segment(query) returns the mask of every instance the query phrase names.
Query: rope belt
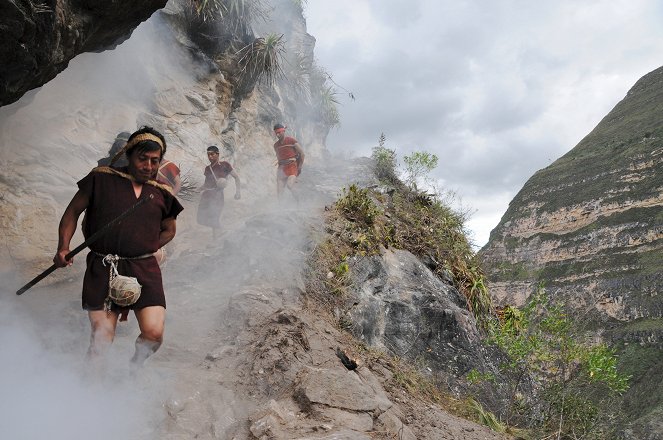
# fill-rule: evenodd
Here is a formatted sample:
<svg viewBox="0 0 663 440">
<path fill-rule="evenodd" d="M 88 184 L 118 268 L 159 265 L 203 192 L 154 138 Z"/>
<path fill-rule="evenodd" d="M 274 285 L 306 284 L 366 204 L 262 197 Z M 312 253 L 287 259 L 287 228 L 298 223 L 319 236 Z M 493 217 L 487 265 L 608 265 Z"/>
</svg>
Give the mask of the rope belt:
<svg viewBox="0 0 663 440">
<path fill-rule="evenodd" d="M 109 254 L 102 254 L 95 251 L 91 251 L 96 255 L 103 258 L 104 265 L 113 261 L 116 263 L 120 260 L 133 260 L 149 258 L 149 257 L 154 256 L 154 253 L 150 253 L 138 256 L 132 257 L 121 257 L 117 255 Z"/>
<path fill-rule="evenodd" d="M 279 165 L 283 165 L 291 163 L 296 161 L 297 159 L 293 157 L 293 158 L 286 159 L 280 160 L 278 162 Z"/>
</svg>

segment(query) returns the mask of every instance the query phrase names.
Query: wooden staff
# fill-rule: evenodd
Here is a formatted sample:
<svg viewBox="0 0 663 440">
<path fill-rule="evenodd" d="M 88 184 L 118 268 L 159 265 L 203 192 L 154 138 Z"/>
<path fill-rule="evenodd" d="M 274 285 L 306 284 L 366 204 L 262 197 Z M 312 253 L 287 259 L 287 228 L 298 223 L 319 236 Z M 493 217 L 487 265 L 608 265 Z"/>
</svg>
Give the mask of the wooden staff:
<svg viewBox="0 0 663 440">
<path fill-rule="evenodd" d="M 120 215 L 102 227 L 85 241 L 65 256 L 65 260 L 69 260 L 78 253 L 94 242 L 110 230 L 110 228 L 118 223 L 129 215 L 137 208 L 146 202 L 152 200 L 154 196 L 150 194 L 148 197 L 142 198 Z M 17 295 L 21 295 L 58 268 L 54 263 L 47 269 L 33 279 L 16 292 Z"/>
</svg>

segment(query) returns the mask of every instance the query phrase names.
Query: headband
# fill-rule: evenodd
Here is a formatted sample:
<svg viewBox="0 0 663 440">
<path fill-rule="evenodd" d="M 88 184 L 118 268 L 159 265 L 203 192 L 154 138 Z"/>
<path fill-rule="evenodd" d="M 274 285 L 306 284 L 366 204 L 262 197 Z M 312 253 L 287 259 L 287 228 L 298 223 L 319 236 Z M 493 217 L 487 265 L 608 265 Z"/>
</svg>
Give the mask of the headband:
<svg viewBox="0 0 663 440">
<path fill-rule="evenodd" d="M 123 148 L 118 151 L 111 161 L 111 165 L 117 161 L 123 154 L 134 146 L 141 142 L 148 141 L 153 141 L 159 145 L 161 154 L 163 154 L 164 148 L 162 140 L 159 137 L 149 133 L 144 133 L 137 135 L 128 141 Z"/>
</svg>

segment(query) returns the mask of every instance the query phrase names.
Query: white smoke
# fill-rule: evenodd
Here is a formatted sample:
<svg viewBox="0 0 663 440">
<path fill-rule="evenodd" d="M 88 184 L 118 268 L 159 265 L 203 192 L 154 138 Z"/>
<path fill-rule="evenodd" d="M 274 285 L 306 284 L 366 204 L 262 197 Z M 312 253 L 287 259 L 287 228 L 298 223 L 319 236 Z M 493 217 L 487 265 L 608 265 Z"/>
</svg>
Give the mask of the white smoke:
<svg viewBox="0 0 663 440">
<path fill-rule="evenodd" d="M 308 229 L 321 220 L 316 213 L 339 190 L 341 175 L 347 173 L 346 164 L 331 170 L 332 180 L 321 182 L 322 172 L 307 159 L 300 183 L 302 203 L 295 204 L 287 190 L 282 205 L 275 201 L 271 145 L 275 139 L 266 138 L 265 144 L 238 147 L 236 160 L 246 165 L 239 172 L 243 182 L 242 200 L 233 200 L 234 181 L 226 189 L 226 206 L 221 218 L 221 238 L 213 241 L 210 229 L 194 224 L 197 201 L 185 202 L 185 211 L 178 219 L 178 234 L 169 249 L 169 259 L 163 271 L 168 308 L 164 346 L 135 377 L 129 374 L 128 363 L 138 331 L 134 316 L 118 327 L 118 334 L 101 372 L 85 361 L 90 325 L 79 304 L 85 253 L 77 256 L 73 268 L 61 269 L 22 296 L 16 298 L 13 288 L 25 283 L 25 261 L 35 264 L 33 276 L 49 265 L 57 243 L 57 221 L 75 191 L 75 184 L 107 152 L 118 131 L 132 131 L 142 123 L 154 122 L 157 129 L 165 129 L 169 146 L 167 157 L 179 159 L 202 178 L 205 145 L 215 144 L 220 127 L 187 112 L 191 104 L 188 89 L 194 88 L 201 68 L 181 45 L 174 43 L 174 35 L 158 14 L 135 30 L 131 38 L 113 51 L 78 56 L 62 74 L 36 92 L 7 107 L 0 108 L 0 166 L 4 167 L 0 186 L 5 198 L 3 226 L 7 228 L 1 242 L 10 251 L 0 256 L 0 277 L 5 289 L 0 298 L 0 432 L 3 438 L 95 439 L 161 439 L 169 399 L 191 400 L 195 390 L 175 390 L 179 371 L 193 371 L 217 342 L 210 334 L 220 339 L 219 328 L 228 299 L 239 292 L 268 292 L 302 285 L 300 275 L 310 244 Z M 231 407 L 237 420 L 246 416 L 229 395 L 229 400 L 208 402 L 204 404 Z M 271 127 L 242 127 L 243 133 L 271 133 Z M 205 399 L 206 384 L 200 385 L 200 399 Z M 306 151 L 308 139 L 298 139 Z M 83 239 L 76 235 L 73 246 Z M 266 167 L 265 150 L 270 156 Z"/>
</svg>

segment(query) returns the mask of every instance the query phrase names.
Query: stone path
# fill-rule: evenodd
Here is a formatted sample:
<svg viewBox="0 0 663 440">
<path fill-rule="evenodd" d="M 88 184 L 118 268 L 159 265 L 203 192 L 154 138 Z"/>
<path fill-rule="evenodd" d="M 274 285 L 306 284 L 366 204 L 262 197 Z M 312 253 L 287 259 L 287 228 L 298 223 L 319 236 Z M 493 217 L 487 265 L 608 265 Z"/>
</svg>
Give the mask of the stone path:
<svg viewBox="0 0 663 440">
<path fill-rule="evenodd" d="M 42 344 L 49 356 L 66 358 L 65 367 L 56 371 L 81 371 L 81 376 L 74 378 L 65 412 L 70 413 L 49 429 L 54 438 L 74 438 L 81 433 L 74 428 L 86 416 L 93 427 L 103 426 L 96 438 L 159 439 L 370 439 L 383 438 L 406 439 L 426 438 L 479 440 L 503 438 L 488 429 L 455 417 L 430 405 L 386 392 L 383 384 L 391 378 L 386 367 L 373 371 L 363 364 L 350 372 L 339 359 L 337 349 L 348 345 L 350 338 L 302 305 L 303 269 L 312 245 L 311 230 L 322 230 L 322 208 L 336 198 L 342 186 L 354 177 L 367 175 L 365 164 L 357 163 L 354 167 L 345 165 L 341 176 L 321 168 L 307 167 L 308 177 L 302 179 L 307 203 L 277 205 L 271 200 L 228 202 L 223 217 L 224 232 L 214 241 L 209 231 L 194 224 L 195 203 L 187 204 L 188 214 L 183 216 L 164 271 L 168 303 L 167 329 L 164 345 L 143 370 L 130 377 L 127 363 L 137 331 L 135 318 L 121 325 L 107 365 L 95 373 L 82 361 L 88 330 L 86 316 L 79 310 L 80 260 L 70 279 L 60 285 L 37 290 L 17 301 L 13 298 L 7 306 L 34 330 L 35 336 L 31 343 Z M 47 385 L 28 390 L 31 400 L 51 399 Z M 93 386 L 101 390 L 88 398 L 82 391 Z M 29 368 L 36 376 L 45 372 L 38 367 Z M 26 431 L 17 423 L 14 430 L 20 435 Z"/>
</svg>

